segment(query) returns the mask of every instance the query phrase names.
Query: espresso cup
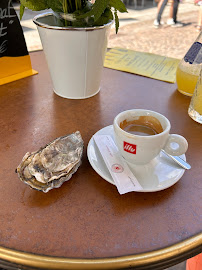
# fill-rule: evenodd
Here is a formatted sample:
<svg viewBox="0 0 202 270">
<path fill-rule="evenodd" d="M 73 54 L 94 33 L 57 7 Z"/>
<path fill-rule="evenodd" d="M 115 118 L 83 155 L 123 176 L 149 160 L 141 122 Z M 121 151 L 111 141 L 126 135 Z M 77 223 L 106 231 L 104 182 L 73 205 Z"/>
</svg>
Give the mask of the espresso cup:
<svg viewBox="0 0 202 270">
<path fill-rule="evenodd" d="M 171 155 L 178 156 L 183 154 L 187 151 L 188 145 L 187 140 L 183 137 L 179 135 L 175 134 L 169 134 L 171 126 L 169 121 L 166 117 L 159 113 L 153 111 L 142 109 L 135 109 L 122 112 L 115 117 L 113 125 L 114 131 L 115 140 L 118 148 L 121 154 L 127 162 L 143 165 L 148 163 L 158 155 L 163 148 L 167 153 Z"/>
</svg>

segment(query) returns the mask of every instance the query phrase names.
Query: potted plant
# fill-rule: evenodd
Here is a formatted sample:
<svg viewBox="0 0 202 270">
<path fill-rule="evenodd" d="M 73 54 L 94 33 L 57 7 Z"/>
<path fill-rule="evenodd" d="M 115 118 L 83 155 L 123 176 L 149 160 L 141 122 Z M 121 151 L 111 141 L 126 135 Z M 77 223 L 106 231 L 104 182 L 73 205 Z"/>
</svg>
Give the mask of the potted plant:
<svg viewBox="0 0 202 270">
<path fill-rule="evenodd" d="M 119 22 L 117 12 L 127 12 L 126 8 L 121 0 L 95 0 L 93 4 L 90 0 L 20 0 L 21 4 L 20 11 L 20 17 L 22 18 L 25 7 L 29 9 L 37 11 L 46 9 L 50 9 L 53 11 L 44 13 L 35 17 L 34 22 L 37 26 L 44 50 L 52 79 L 55 93 L 62 97 L 78 99 L 90 97 L 99 92 L 101 75 L 107 44 L 107 40 L 113 19 L 115 23 L 116 34 L 118 32 Z"/>
</svg>

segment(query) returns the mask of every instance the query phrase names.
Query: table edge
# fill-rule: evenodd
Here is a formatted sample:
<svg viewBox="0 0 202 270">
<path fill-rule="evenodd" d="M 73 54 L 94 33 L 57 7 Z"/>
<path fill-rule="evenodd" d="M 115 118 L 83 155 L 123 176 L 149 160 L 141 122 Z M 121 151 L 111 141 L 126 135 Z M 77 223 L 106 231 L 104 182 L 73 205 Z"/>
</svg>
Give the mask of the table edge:
<svg viewBox="0 0 202 270">
<path fill-rule="evenodd" d="M 56 270 L 65 269 L 124 269 L 130 267 L 135 267 L 135 269 L 164 269 L 166 265 L 166 267 L 174 265 L 181 262 L 202 252 L 202 233 L 201 233 L 194 236 L 183 241 L 168 247 L 149 252 L 133 255 L 110 258 L 83 259 L 71 258 L 55 257 L 40 255 L 32 254 L 14 250 L 0 246 L 0 263 L 4 263 L 4 266 L 8 262 L 9 264 L 26 266 L 27 267 L 45 269 L 58 269 Z"/>
</svg>

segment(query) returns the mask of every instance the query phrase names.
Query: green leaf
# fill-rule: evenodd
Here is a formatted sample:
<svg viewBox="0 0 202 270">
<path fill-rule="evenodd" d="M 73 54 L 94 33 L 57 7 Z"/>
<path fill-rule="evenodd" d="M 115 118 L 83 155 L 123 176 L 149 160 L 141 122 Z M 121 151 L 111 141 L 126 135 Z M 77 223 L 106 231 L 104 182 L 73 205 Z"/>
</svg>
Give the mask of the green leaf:
<svg viewBox="0 0 202 270">
<path fill-rule="evenodd" d="M 58 0 L 60 1 L 56 0 L 58 1 L 54 0 L 46 0 L 47 3 L 47 7 L 52 9 L 53 11 L 58 12 L 63 12 L 63 6 L 62 2 L 64 1 Z"/>
<path fill-rule="evenodd" d="M 89 17 L 94 16 L 94 20 L 97 21 L 100 17 L 107 7 L 109 3 L 109 0 L 96 0 L 92 7 L 92 9 L 88 12 L 78 17 L 81 18 L 85 18 Z"/>
<path fill-rule="evenodd" d="M 21 4 L 20 7 L 20 20 L 22 19 L 24 12 L 25 8 L 26 7 Z"/>
<path fill-rule="evenodd" d="M 33 0 L 20 0 L 21 4 L 22 5 L 27 8 L 32 10 L 35 11 L 43 10 L 49 8 L 49 6 L 47 6 L 46 0 L 37 0 L 39 1 Z"/>
<path fill-rule="evenodd" d="M 109 4 L 117 10 L 122 13 L 125 12 L 127 12 L 127 10 L 124 4 L 121 0 L 110 0 Z"/>
<path fill-rule="evenodd" d="M 106 24 L 111 20 L 113 20 L 113 14 L 110 9 L 111 8 L 106 8 L 104 12 L 100 18 L 95 22 L 94 21 L 94 25 L 99 26 Z"/>
<path fill-rule="evenodd" d="M 20 9 L 20 17 L 21 19 L 24 13 L 24 9 L 27 8 L 36 11 L 42 10 L 50 8 L 55 12 L 55 16 L 58 18 L 60 17 L 59 13 L 70 14 L 74 16 L 76 20 L 71 20 L 69 21 L 65 19 L 58 19 L 58 21 L 66 26 L 75 25 L 79 27 L 86 26 L 91 26 L 102 25 L 107 23 L 115 18 L 116 33 L 118 32 L 119 24 L 119 19 L 116 11 L 123 12 L 128 12 L 125 6 L 121 0 L 95 0 L 95 3 L 93 4 L 88 0 L 20 0 L 21 4 Z"/>
</svg>

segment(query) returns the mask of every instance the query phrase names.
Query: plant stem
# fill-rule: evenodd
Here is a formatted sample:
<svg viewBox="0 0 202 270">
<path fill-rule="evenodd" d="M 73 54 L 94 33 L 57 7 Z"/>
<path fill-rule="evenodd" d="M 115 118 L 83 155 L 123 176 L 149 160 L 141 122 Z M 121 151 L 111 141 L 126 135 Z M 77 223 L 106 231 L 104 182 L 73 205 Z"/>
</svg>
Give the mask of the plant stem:
<svg viewBox="0 0 202 270">
<path fill-rule="evenodd" d="M 64 13 L 68 13 L 67 2 L 66 0 L 63 0 L 63 9 Z"/>
<path fill-rule="evenodd" d="M 82 6 L 81 0 L 75 0 L 75 2 L 76 10 L 80 10 Z"/>
</svg>

